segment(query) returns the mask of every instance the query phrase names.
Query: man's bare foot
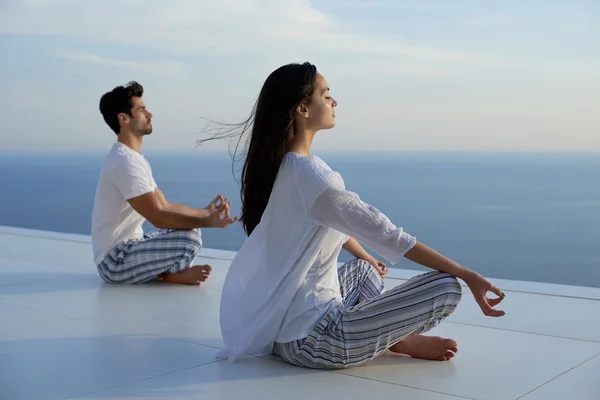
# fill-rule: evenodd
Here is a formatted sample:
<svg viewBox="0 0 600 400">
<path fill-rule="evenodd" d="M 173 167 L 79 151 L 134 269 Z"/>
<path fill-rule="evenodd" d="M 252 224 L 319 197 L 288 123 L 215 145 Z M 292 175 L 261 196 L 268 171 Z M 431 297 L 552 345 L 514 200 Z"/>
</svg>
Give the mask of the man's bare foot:
<svg viewBox="0 0 600 400">
<path fill-rule="evenodd" d="M 431 360 L 446 361 L 452 359 L 458 350 L 457 344 L 454 340 L 438 337 L 434 337 L 419 335 L 414 335 L 406 338 L 389 348 L 390 351 L 397 353 L 405 354 L 417 358 Z"/>
<path fill-rule="evenodd" d="M 181 284 L 200 286 L 199 285 L 207 280 L 211 270 L 212 270 L 212 267 L 208 265 L 195 265 L 186 270 L 179 273 L 171 274 L 166 274 L 162 276 L 163 282 Z"/>
</svg>

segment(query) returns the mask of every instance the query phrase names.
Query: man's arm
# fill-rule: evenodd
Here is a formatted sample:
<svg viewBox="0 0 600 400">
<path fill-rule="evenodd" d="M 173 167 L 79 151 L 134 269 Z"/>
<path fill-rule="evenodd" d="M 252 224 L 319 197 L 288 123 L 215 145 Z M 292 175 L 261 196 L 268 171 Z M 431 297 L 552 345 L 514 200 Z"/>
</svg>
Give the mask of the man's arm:
<svg viewBox="0 0 600 400">
<path fill-rule="evenodd" d="M 147 168 L 134 158 L 120 160 L 111 170 L 110 175 L 112 181 L 123 196 L 136 211 L 156 227 L 160 229 L 194 229 L 204 227 L 225 227 L 238 219 L 230 219 L 230 203 L 222 202 L 218 207 L 211 203 L 205 214 L 198 211 L 191 212 L 176 206 L 171 207 L 149 176 Z M 221 218 L 224 213 L 225 218 Z"/>
<path fill-rule="evenodd" d="M 194 217 L 205 218 L 209 215 L 209 211 L 205 208 L 197 209 L 199 208 L 194 208 L 184 205 L 172 202 L 168 202 L 165 197 L 162 191 L 156 186 L 155 193 L 159 200 L 162 206 L 165 210 L 174 212 Z"/>
<path fill-rule="evenodd" d="M 229 204 L 223 204 L 216 210 L 205 217 L 200 217 L 183 213 L 164 207 L 160 197 L 154 192 L 150 192 L 127 200 L 135 210 L 157 228 L 162 229 L 193 229 L 207 227 L 225 227 L 233 222 L 237 219 L 230 219 L 229 214 Z M 220 218 L 220 213 L 225 213 L 225 219 Z"/>
</svg>

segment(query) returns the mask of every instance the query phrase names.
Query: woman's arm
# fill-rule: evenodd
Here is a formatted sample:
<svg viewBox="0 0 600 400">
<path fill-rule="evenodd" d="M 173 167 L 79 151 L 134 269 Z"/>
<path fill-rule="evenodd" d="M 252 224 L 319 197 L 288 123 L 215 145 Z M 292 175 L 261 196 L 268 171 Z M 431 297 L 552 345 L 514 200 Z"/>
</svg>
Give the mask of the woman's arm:
<svg viewBox="0 0 600 400">
<path fill-rule="evenodd" d="M 316 199 L 308 211 L 309 217 L 316 224 L 336 229 L 370 248 L 388 260 L 392 263 L 398 262 L 410 248 L 414 246 L 416 239 L 399 227 L 395 226 L 386 216 L 373 207 L 361 201 L 357 194 L 340 189 L 330 188 L 322 192 Z"/>
<path fill-rule="evenodd" d="M 386 276 L 389 271 L 386 267 L 384 262 L 377 260 L 364 249 L 356 239 L 351 238 L 346 241 L 342 247 L 345 250 L 353 256 L 361 260 L 364 260 L 373 266 L 381 278 L 382 280 Z"/>
<path fill-rule="evenodd" d="M 393 263 L 404 257 L 416 263 L 454 276 L 461 279 L 467 283 L 484 314 L 490 316 L 499 316 L 504 315 L 504 311 L 492 309 L 503 299 L 504 294 L 481 275 L 460 265 L 423 244 L 417 242 L 415 238 L 403 231 L 403 229 L 394 225 L 386 216 L 373 207 L 361 201 L 357 194 L 339 189 L 330 188 L 321 193 L 315 201 L 310 211 L 309 216 L 315 223 L 335 229 L 363 243 Z M 495 299 L 489 299 L 486 294 L 489 290 L 501 297 Z"/>
<path fill-rule="evenodd" d="M 343 246 L 343 249 L 350 253 L 354 257 L 360 259 L 366 260 L 371 257 L 366 251 L 358 242 L 355 238 L 349 238 Z"/>
<path fill-rule="evenodd" d="M 353 238 L 349 238 L 343 246 L 343 249 L 350 253 L 354 257 L 358 259 L 364 260 L 370 263 L 376 270 L 383 280 L 383 278 L 388 272 L 385 263 L 377 260 L 366 251 L 360 244 L 357 240 Z"/>
<path fill-rule="evenodd" d="M 476 273 L 460 265 L 448 258 L 440 254 L 431 248 L 421 243 L 417 242 L 405 255 L 407 259 L 423 266 L 450 274 L 467 282 Z"/>
</svg>

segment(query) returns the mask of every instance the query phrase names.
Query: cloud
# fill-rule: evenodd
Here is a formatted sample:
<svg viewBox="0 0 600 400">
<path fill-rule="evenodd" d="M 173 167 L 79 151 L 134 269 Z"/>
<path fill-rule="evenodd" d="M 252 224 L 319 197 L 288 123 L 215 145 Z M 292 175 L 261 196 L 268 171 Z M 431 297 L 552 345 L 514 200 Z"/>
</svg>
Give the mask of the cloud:
<svg viewBox="0 0 600 400">
<path fill-rule="evenodd" d="M 137 62 L 118 60 L 80 52 L 62 52 L 55 55 L 58 56 L 56 57 L 73 61 L 91 63 L 113 67 L 131 69 L 137 71 L 145 71 L 153 74 L 162 75 L 169 75 L 178 73 L 184 70 L 185 66 L 182 62 L 171 61 L 145 62 Z"/>
<path fill-rule="evenodd" d="M 317 9 L 308 0 L 205 0 L 201 2 L 190 0 L 173 0 L 167 3 L 159 0 L 115 0 L 100 2 L 82 2 L 74 0 L 46 0 L 6 6 L 0 13 L 0 32 L 14 34 L 59 35 L 121 43 L 127 45 L 158 50 L 167 53 L 183 55 L 231 55 L 294 51 L 297 55 L 316 51 L 385 56 L 390 57 L 397 56 L 426 61 L 480 63 L 489 63 L 494 61 L 483 55 L 406 43 L 400 37 L 392 35 L 374 35 L 356 31 L 338 19 Z"/>
<path fill-rule="evenodd" d="M 0 0 L 0 40 L 6 45 L 0 70 L 5 78 L 2 82 L 0 147 L 37 147 L 104 148 L 115 138 L 101 118 L 97 106 L 100 95 L 120 83 L 135 79 L 144 84 L 146 102 L 155 116 L 156 135 L 146 144 L 151 148 L 193 148 L 204 123 L 199 117 L 234 123 L 246 118 L 269 71 L 286 62 L 310 60 L 324 73 L 338 102 L 338 129 L 319 136 L 316 145 L 325 148 L 465 148 L 524 147 L 600 148 L 597 117 L 598 65 L 593 38 L 597 36 L 597 26 L 581 25 L 592 33 L 584 36 L 581 29 L 557 30 L 553 22 L 563 18 L 562 27 L 578 24 L 582 7 L 555 6 L 549 18 L 540 18 L 535 6 L 524 10 L 515 2 L 490 9 L 466 0 L 455 2 L 383 0 L 379 1 L 331 0 L 327 2 L 302 0 L 174 0 L 169 3 L 157 0 L 109 0 L 102 2 L 71 0 Z M 497 30 L 508 23 L 503 18 L 512 18 L 509 30 Z"/>
</svg>

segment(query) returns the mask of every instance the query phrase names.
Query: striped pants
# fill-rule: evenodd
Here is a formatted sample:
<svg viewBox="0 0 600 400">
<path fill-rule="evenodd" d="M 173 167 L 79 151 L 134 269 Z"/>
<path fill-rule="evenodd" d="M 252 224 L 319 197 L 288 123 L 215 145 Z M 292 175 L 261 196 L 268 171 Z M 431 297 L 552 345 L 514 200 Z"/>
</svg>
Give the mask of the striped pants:
<svg viewBox="0 0 600 400">
<path fill-rule="evenodd" d="M 109 252 L 103 261 L 97 265 L 99 274 L 107 283 L 120 284 L 134 284 L 145 283 L 155 279 L 164 274 L 171 274 L 181 272 L 189 268 L 194 259 L 199 253 L 201 249 L 202 242 L 199 230 L 157 230 L 144 235 L 142 239 L 129 241 L 119 244 Z"/>
<path fill-rule="evenodd" d="M 454 311 L 461 299 L 462 289 L 456 278 L 448 274 L 434 271 L 417 276 L 398 286 L 384 293 L 384 285 L 376 270 L 368 263 L 362 260 L 353 260 L 341 267 L 339 271 L 340 286 L 344 303 L 330 312 L 316 325 L 307 338 L 287 343 L 275 343 L 274 353 L 290 364 L 303 367 L 322 369 L 337 369 L 353 367 L 367 363 L 407 336 L 424 333 L 436 326 Z"/>
</svg>

